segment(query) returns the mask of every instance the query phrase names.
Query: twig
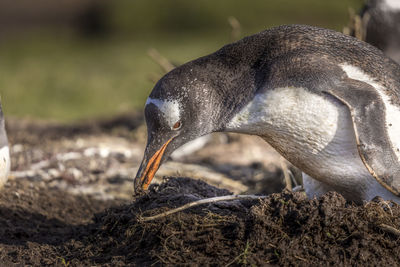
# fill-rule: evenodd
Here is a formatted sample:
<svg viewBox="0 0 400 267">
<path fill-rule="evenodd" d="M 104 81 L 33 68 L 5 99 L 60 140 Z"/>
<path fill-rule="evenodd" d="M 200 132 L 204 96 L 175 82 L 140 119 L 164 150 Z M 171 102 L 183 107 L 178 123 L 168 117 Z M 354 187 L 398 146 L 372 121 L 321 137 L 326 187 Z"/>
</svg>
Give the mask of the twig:
<svg viewBox="0 0 400 267">
<path fill-rule="evenodd" d="M 284 187 L 290 191 L 292 191 L 292 184 L 290 175 L 288 167 L 284 158 L 282 157 L 280 157 L 280 162 L 281 168 L 283 172 L 285 184 L 287 185 Z"/>
<path fill-rule="evenodd" d="M 175 68 L 174 64 L 173 64 L 165 57 L 160 54 L 156 49 L 152 48 L 150 48 L 147 53 L 157 64 L 159 64 L 163 71 L 167 73 L 168 72 Z"/>
<path fill-rule="evenodd" d="M 360 16 L 356 15 L 354 18 L 354 34 L 357 39 L 362 40 L 364 39 L 364 35 L 363 30 L 362 20 Z"/>
<path fill-rule="evenodd" d="M 371 17 L 370 13 L 365 13 L 361 19 L 361 23 L 362 27 L 361 32 L 362 30 L 362 39 L 360 40 L 366 41 L 367 33 L 367 28 L 369 21 Z"/>
<path fill-rule="evenodd" d="M 307 260 L 299 256 L 295 255 L 294 257 L 302 261 L 307 262 L 309 262 Z"/>
<path fill-rule="evenodd" d="M 231 16 L 229 17 L 228 18 L 228 22 L 230 25 L 232 29 L 231 34 L 232 39 L 234 40 L 238 40 L 240 38 L 241 32 L 241 25 L 237 18 L 233 17 L 235 16 Z"/>
<path fill-rule="evenodd" d="M 236 262 L 242 257 L 245 257 L 244 262 L 240 262 L 244 265 L 246 265 L 246 258 L 248 253 L 249 247 L 249 242 L 247 239 L 245 250 L 240 254 L 232 260 L 232 261 L 225 265 L 225 267 L 228 267 L 232 265 Z"/>
<path fill-rule="evenodd" d="M 384 231 L 400 237 L 400 230 L 397 229 L 391 226 L 384 224 L 380 224 L 379 227 Z"/>
<path fill-rule="evenodd" d="M 203 199 L 196 201 L 188 203 L 180 207 L 152 216 L 146 217 L 141 217 L 140 220 L 143 221 L 149 221 L 161 218 L 184 210 L 192 207 L 204 204 L 213 203 L 224 201 L 230 201 L 240 199 L 262 199 L 267 197 L 268 196 L 247 195 L 230 195 L 226 196 L 222 196 Z"/>
<path fill-rule="evenodd" d="M 343 28 L 343 33 L 349 35 L 351 35 L 357 38 L 357 39 L 365 41 L 366 37 L 366 26 L 370 18 L 370 17 L 369 13 L 366 13 L 361 17 L 355 13 L 354 9 L 350 8 L 348 9 L 349 17 L 349 21 L 348 26 Z"/>
</svg>

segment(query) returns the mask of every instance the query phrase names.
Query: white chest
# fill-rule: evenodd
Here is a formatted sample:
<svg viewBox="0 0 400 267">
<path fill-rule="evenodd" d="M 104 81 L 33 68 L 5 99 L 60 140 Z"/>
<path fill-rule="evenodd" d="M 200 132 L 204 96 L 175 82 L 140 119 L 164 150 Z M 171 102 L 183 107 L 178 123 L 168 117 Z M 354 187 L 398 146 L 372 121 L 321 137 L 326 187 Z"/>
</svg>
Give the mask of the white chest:
<svg viewBox="0 0 400 267">
<path fill-rule="evenodd" d="M 336 100 L 312 93 L 304 88 L 278 88 L 259 95 L 238 114 L 232 120 L 228 125 L 228 130 L 236 132 L 258 135 L 262 137 L 287 159 L 296 166 L 314 178 L 344 190 L 359 186 L 360 179 L 367 179 L 366 183 L 374 182 L 374 178 L 369 173 L 360 159 L 357 148 L 353 126 L 350 114 L 347 108 Z"/>
<path fill-rule="evenodd" d="M 342 150 L 344 146 L 355 143 L 353 139 L 354 134 L 349 113 L 345 107 L 333 99 L 329 100 L 325 97 L 314 94 L 302 88 L 288 87 L 290 88 L 278 88 L 256 96 L 253 100 L 234 117 L 228 125 L 228 130 L 258 135 L 268 139 L 276 148 L 286 151 L 301 149 L 306 153 L 310 155 L 319 154 L 325 150 L 332 142 L 338 146 L 332 149 Z"/>
</svg>

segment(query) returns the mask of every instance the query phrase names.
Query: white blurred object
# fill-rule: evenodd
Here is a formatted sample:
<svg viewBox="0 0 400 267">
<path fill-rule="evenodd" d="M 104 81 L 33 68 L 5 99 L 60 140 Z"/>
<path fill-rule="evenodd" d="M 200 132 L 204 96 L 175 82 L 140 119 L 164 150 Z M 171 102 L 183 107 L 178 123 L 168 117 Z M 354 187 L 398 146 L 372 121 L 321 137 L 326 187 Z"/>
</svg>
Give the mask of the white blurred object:
<svg viewBox="0 0 400 267">
<path fill-rule="evenodd" d="M 2 109 L 1 102 L 0 105 L 0 188 L 2 188 L 4 184 L 5 184 L 9 177 L 10 171 L 10 153 L 9 149 L 7 136 L 5 126 L 5 122 L 4 115 Z"/>
<path fill-rule="evenodd" d="M 8 179 L 10 171 L 10 160 L 9 147 L 7 146 L 5 146 L 0 149 L 0 188 L 5 184 Z"/>
</svg>

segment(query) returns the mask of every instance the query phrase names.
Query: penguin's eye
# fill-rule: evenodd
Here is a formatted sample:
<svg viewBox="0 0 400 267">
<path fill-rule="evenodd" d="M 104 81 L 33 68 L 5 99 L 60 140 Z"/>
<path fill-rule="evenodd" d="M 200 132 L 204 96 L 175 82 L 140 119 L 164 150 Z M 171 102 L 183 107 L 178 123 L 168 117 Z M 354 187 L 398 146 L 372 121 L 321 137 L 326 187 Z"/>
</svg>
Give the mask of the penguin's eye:
<svg viewBox="0 0 400 267">
<path fill-rule="evenodd" d="M 179 121 L 177 122 L 173 125 L 172 130 L 177 130 L 181 128 L 181 122 Z"/>
</svg>

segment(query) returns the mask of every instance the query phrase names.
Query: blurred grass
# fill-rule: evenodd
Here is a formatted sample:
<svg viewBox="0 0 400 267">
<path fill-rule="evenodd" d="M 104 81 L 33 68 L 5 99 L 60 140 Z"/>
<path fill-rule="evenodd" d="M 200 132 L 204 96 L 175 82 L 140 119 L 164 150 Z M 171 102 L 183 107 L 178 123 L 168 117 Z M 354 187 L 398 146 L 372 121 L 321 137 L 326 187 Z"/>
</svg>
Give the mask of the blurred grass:
<svg viewBox="0 0 400 267">
<path fill-rule="evenodd" d="M 152 62 L 145 52 L 150 47 L 160 47 L 160 51 L 176 62 L 182 63 L 192 58 L 197 57 L 213 51 L 218 41 L 214 39 L 178 38 L 167 41 L 132 41 L 96 42 L 73 40 L 30 40 L 26 46 L 26 40 L 0 45 L 0 83 L 1 93 L 4 109 L 8 115 L 37 117 L 61 120 L 71 120 L 96 116 L 103 116 L 127 111 L 141 107 L 153 85 L 150 78 L 152 73 L 162 76 L 159 66 Z"/>
<path fill-rule="evenodd" d="M 149 78 L 152 73 L 161 74 L 159 66 L 151 61 L 145 52 L 152 47 L 158 49 L 162 55 L 179 64 L 212 52 L 231 41 L 227 17 L 233 15 L 240 21 L 243 27 L 243 35 L 254 33 L 275 25 L 294 23 L 310 24 L 340 30 L 347 22 L 348 15 L 347 11 L 348 5 L 358 10 L 362 0 L 273 0 L 266 1 L 202 0 L 196 1 L 174 0 L 133 1 L 129 0 L 120 0 L 109 6 L 110 16 L 109 23 L 113 33 L 102 39 L 86 39 L 67 32 L 46 30 L 16 38 L 11 38 L 0 43 L 0 91 L 6 115 L 35 117 L 67 121 L 83 118 L 105 116 L 134 109 L 141 108 L 153 85 Z"/>
<path fill-rule="evenodd" d="M 118 28 L 132 33 L 142 32 L 151 33 L 161 31 L 197 32 L 206 31 L 222 31 L 228 29 L 226 18 L 234 15 L 243 25 L 248 32 L 258 32 L 274 25 L 289 24 L 310 24 L 340 30 L 347 21 L 348 17 L 348 7 L 352 7 L 358 10 L 361 6 L 364 0 L 249 0 L 245 1 L 237 0 L 200 0 L 196 1 L 178 0 L 152 0 L 150 5 L 147 0 L 121 0 L 118 5 L 112 7 L 113 13 L 119 16 L 113 16 L 113 24 Z"/>
</svg>

